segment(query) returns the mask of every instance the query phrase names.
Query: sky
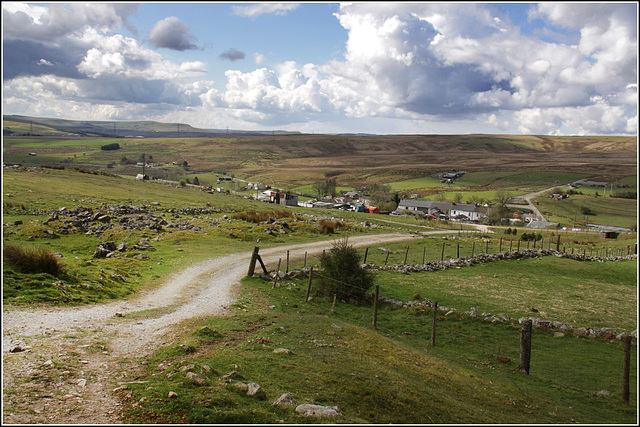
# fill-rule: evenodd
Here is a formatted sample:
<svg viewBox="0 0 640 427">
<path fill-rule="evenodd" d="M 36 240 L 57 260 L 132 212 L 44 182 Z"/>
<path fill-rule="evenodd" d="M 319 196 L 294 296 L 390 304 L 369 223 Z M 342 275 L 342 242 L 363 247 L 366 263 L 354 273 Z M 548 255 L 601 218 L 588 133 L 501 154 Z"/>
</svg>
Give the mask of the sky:
<svg viewBox="0 0 640 427">
<path fill-rule="evenodd" d="M 2 2 L 3 113 L 81 120 L 152 120 L 186 124 L 205 129 L 286 130 L 314 133 L 459 134 L 637 135 L 638 4 L 634 2 L 607 3 L 425 3 L 421 2 L 283 3 L 24 3 Z"/>
</svg>

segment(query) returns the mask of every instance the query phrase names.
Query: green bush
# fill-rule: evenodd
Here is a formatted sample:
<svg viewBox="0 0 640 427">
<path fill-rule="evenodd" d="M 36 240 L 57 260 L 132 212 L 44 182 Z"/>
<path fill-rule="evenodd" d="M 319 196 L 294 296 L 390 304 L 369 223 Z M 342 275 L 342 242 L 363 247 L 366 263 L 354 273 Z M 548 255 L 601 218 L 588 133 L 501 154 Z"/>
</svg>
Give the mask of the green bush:
<svg viewBox="0 0 640 427">
<path fill-rule="evenodd" d="M 362 303 L 370 300 L 368 293 L 372 287 L 374 277 L 372 273 L 360 267 L 361 257 L 355 248 L 347 243 L 349 239 L 345 238 L 340 240 L 335 241 L 331 249 L 323 254 L 320 258 L 320 263 L 324 271 L 316 276 L 318 285 L 316 294 L 331 297 L 335 294 L 338 299 L 356 303 Z"/>
</svg>

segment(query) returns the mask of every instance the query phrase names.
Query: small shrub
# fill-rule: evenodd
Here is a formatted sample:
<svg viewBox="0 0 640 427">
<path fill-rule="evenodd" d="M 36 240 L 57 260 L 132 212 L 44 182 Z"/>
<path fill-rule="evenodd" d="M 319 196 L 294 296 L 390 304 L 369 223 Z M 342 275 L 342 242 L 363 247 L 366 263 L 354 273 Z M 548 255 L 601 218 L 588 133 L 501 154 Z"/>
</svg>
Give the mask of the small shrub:
<svg viewBox="0 0 640 427">
<path fill-rule="evenodd" d="M 9 243 L 4 246 L 3 254 L 4 260 L 12 265 L 19 271 L 25 273 L 47 273 L 56 276 L 61 275 L 64 271 L 64 266 L 54 253 L 47 249 L 43 248 L 34 248 L 24 249 L 15 244 Z"/>
<path fill-rule="evenodd" d="M 120 149 L 120 147 L 119 143 L 111 143 L 113 144 L 108 144 L 101 146 L 101 150 L 108 151 L 116 150 Z"/>
<path fill-rule="evenodd" d="M 320 256 L 320 263 L 324 271 L 317 276 L 318 287 L 316 294 L 332 297 L 336 295 L 338 299 L 359 303 L 369 301 L 368 293 L 372 286 L 374 277 L 372 273 L 364 269 L 360 265 L 361 257 L 355 248 L 347 243 L 349 239 L 345 238 L 335 242 L 330 250 Z"/>
<path fill-rule="evenodd" d="M 66 166 L 62 165 L 44 164 L 43 165 L 42 163 L 41 168 L 45 168 L 59 170 L 64 170 Z"/>
</svg>

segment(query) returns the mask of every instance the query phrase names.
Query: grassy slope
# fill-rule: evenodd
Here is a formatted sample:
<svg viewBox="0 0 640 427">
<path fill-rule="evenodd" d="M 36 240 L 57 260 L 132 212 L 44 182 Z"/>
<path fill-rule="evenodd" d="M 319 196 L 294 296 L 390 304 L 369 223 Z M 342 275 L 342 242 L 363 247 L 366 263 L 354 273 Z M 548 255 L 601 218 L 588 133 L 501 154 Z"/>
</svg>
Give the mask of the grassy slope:
<svg viewBox="0 0 640 427">
<path fill-rule="evenodd" d="M 377 331 L 371 328 L 371 307 L 353 306 L 338 302 L 335 315 L 330 313 L 330 302 L 318 297 L 304 304 L 306 279 L 287 282 L 275 289 L 261 281 L 246 279 L 241 296 L 229 316 L 194 322 L 174 344 L 158 351 L 139 372 L 138 377 L 149 383 L 131 385 L 133 395 L 126 407 L 130 422 L 272 423 L 278 422 L 297 423 L 319 422 L 358 423 L 366 422 L 387 423 L 629 423 L 635 420 L 635 392 L 629 407 L 620 404 L 619 366 L 622 352 L 620 343 L 570 337 L 554 338 L 553 333 L 535 330 L 531 376 L 517 373 L 518 331 L 514 326 L 489 324 L 466 317 L 442 317 L 438 324 L 438 346 L 429 345 L 432 316 L 430 311 L 400 309 L 383 304 L 379 313 Z M 312 420 L 299 416 L 291 409 L 273 407 L 270 403 L 284 392 L 290 392 L 297 402 L 339 406 L 343 414 L 340 418 Z M 267 401 L 260 401 L 246 396 L 233 387 L 234 381 L 223 381 L 222 374 L 237 370 L 245 383 L 256 382 L 266 391 Z M 208 365 L 214 371 L 202 374 L 210 381 L 200 388 L 176 371 L 186 364 Z M 293 352 L 288 355 L 273 354 L 275 348 L 287 348 Z M 602 388 L 611 391 L 612 397 L 595 396 Z M 635 387 L 635 366 L 632 362 L 632 391 Z M 167 399 L 168 391 L 177 392 L 177 399 Z M 200 330 L 204 325 L 216 332 Z"/>
<path fill-rule="evenodd" d="M 566 199 L 558 201 L 548 198 L 543 195 L 534 200 L 539 203 L 538 208 L 544 214 L 548 221 L 558 222 L 562 225 L 569 226 L 573 226 L 574 216 L 577 221 L 584 221 L 585 215 L 580 211 L 584 207 L 589 207 L 596 215 L 589 215 L 588 219 L 588 223 L 616 226 L 628 228 L 632 228 L 637 225 L 637 200 L 605 197 L 597 197 L 589 195 L 572 195 Z"/>
<path fill-rule="evenodd" d="M 182 189 L 155 183 L 144 183 L 130 179 L 85 174 L 73 171 L 57 171 L 44 169 L 36 172 L 5 170 L 3 174 L 3 241 L 16 243 L 25 247 L 42 247 L 61 254 L 67 273 L 59 277 L 43 274 L 27 274 L 16 272 L 8 263 L 3 270 L 4 303 L 26 304 L 31 303 L 89 303 L 124 297 L 142 286 L 160 283 L 171 272 L 203 259 L 234 252 L 250 252 L 259 240 L 261 247 L 331 238 L 357 232 L 368 232 L 358 225 L 366 214 L 348 214 L 354 227 L 332 236 L 320 234 L 317 225 L 301 221 L 291 221 L 290 231 L 286 234 L 269 235 L 265 233 L 266 225 L 258 226 L 241 220 L 223 219 L 226 210 L 231 217 L 233 211 L 256 210 L 273 210 L 275 206 L 228 195 L 212 194 L 189 188 Z M 77 206 L 92 207 L 96 213 L 103 203 L 118 205 L 150 206 L 157 216 L 163 216 L 171 222 L 179 221 L 202 227 L 200 231 L 166 229 L 172 232 L 149 230 L 109 230 L 100 236 L 89 236 L 72 231 L 68 235 L 57 233 L 51 237 L 45 230 L 57 230 L 63 223 L 57 220 L 47 226 L 43 222 L 50 217 L 46 212 L 64 207 L 72 209 Z M 97 243 L 108 241 L 128 243 L 130 247 L 147 237 L 155 251 L 128 250 L 122 257 L 110 259 L 92 259 Z M 181 207 L 219 208 L 224 211 L 205 215 L 173 214 L 166 210 Z M 134 259 L 134 256 L 144 252 L 151 258 L 145 260 Z M 301 215 L 306 209 L 281 208 Z M 17 220 L 23 221 L 22 225 L 6 225 Z M 53 285 L 60 280 L 64 281 L 66 287 Z M 116 276 L 124 276 L 126 281 L 118 280 Z"/>
</svg>

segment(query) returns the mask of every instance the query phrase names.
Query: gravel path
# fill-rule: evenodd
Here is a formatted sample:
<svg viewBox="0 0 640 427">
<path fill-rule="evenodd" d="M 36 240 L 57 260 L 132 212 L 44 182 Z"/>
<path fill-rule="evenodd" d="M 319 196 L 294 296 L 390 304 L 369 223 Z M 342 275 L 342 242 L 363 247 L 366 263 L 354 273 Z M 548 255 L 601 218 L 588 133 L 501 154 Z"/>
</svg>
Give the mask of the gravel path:
<svg viewBox="0 0 640 427">
<path fill-rule="evenodd" d="M 176 334 L 170 332 L 183 321 L 192 318 L 224 314 L 234 299 L 234 287 L 246 274 L 251 254 L 247 252 L 212 259 L 194 265 L 174 275 L 161 286 L 148 291 L 133 299 L 98 305 L 77 308 L 25 309 L 3 309 L 3 384 L 5 390 L 12 389 L 11 395 L 3 394 L 3 403 L 12 409 L 3 413 L 4 423 L 118 423 L 121 418 L 118 401 L 112 390 L 127 379 L 127 372 L 134 371 L 137 359 L 170 342 Z M 289 251 L 291 258 L 303 257 L 305 251 L 313 255 L 331 247 L 333 241 L 325 241 L 263 249 L 260 253 L 266 264 L 275 262 Z M 348 242 L 355 246 L 374 245 L 417 238 L 416 234 L 399 233 L 393 234 L 351 236 Z M 29 345 L 28 351 L 8 353 L 17 343 Z M 158 310 L 149 316 L 135 316 L 134 313 L 145 310 Z M 420 234 L 450 234 L 451 231 L 420 232 Z M 76 382 L 86 378 L 87 385 L 78 386 Z M 51 377 L 46 381 L 37 380 L 47 375 Z M 101 351 L 87 351 L 98 347 Z M 46 362 L 56 360 L 53 366 Z"/>
</svg>

